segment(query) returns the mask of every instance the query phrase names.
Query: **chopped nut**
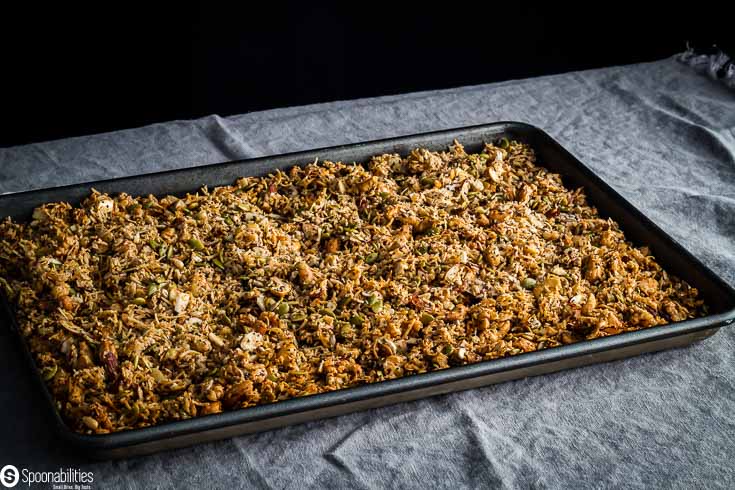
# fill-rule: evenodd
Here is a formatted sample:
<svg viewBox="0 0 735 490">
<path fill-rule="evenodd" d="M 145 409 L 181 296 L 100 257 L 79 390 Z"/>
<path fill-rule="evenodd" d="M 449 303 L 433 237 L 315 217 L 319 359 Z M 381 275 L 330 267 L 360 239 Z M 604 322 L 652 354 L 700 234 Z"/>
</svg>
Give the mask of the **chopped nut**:
<svg viewBox="0 0 735 490">
<path fill-rule="evenodd" d="M 339 239 L 335 238 L 332 238 L 328 240 L 325 248 L 327 253 L 335 253 L 339 251 L 340 243 Z"/>
<path fill-rule="evenodd" d="M 270 282 L 269 291 L 274 295 L 278 297 L 282 298 L 286 296 L 291 292 L 292 288 L 290 284 L 283 280 L 277 277 L 273 277 Z"/>
<path fill-rule="evenodd" d="M 226 390 L 224 398 L 224 404 L 229 408 L 233 408 L 241 404 L 255 395 L 253 381 L 247 380 L 232 386 Z"/>
<path fill-rule="evenodd" d="M 214 344 L 219 347 L 223 347 L 226 345 L 224 341 L 217 335 L 214 333 L 209 333 L 208 337 L 210 341 Z"/>
<path fill-rule="evenodd" d="M 169 292 L 169 298 L 172 298 L 174 302 L 174 308 L 175 312 L 179 314 L 185 311 L 190 301 L 190 295 L 187 293 L 179 291 L 174 289 Z M 172 292 L 173 294 L 173 299 L 172 296 Z"/>
<path fill-rule="evenodd" d="M 255 350 L 263 341 L 263 336 L 256 332 L 251 332 L 244 335 L 240 343 L 240 347 L 245 351 L 249 352 Z"/>
<path fill-rule="evenodd" d="M 96 431 L 99 426 L 99 423 L 93 418 L 88 416 L 84 416 L 83 415 L 82 420 L 85 426 L 94 431 Z"/>
<path fill-rule="evenodd" d="M 300 262 L 297 267 L 298 271 L 299 277 L 302 283 L 306 285 L 313 283 L 315 279 L 314 274 L 311 268 L 304 262 Z"/>
<path fill-rule="evenodd" d="M 222 402 L 216 401 L 211 403 L 205 404 L 202 408 L 200 412 L 201 415 L 205 415 L 214 414 L 222 412 Z"/>
</svg>

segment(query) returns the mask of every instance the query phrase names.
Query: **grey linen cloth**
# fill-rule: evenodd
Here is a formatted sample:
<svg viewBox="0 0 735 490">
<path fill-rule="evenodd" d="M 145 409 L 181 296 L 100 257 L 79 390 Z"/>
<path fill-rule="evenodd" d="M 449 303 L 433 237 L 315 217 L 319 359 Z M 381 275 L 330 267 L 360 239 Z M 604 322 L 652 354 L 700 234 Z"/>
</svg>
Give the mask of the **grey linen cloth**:
<svg viewBox="0 0 735 490">
<path fill-rule="evenodd" d="M 0 335 L 0 400 L 4 413 L 0 420 L 0 466 L 10 463 L 36 471 L 70 466 L 94 472 L 95 488 L 112 487 L 272 487 L 276 488 L 571 487 L 729 487 L 735 480 L 735 328 L 724 328 L 716 335 L 690 347 L 432 398 L 134 459 L 97 463 L 86 462 L 56 440 L 12 338 Z M 274 110 L 224 118 L 213 116 L 193 121 L 177 121 L 107 134 L 0 149 L 0 191 L 7 192 L 128 175 L 503 120 L 524 121 L 542 127 L 731 284 L 735 283 L 735 92 L 671 58 L 656 62 L 447 90 Z"/>
</svg>

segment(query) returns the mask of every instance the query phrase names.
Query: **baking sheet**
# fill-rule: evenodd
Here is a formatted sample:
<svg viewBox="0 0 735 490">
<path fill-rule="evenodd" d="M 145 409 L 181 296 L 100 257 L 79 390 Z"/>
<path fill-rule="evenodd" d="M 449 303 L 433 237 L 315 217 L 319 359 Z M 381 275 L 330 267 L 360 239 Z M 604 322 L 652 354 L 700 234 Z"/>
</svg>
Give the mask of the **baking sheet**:
<svg viewBox="0 0 735 490">
<path fill-rule="evenodd" d="M 37 384 L 47 397 L 50 414 L 62 439 L 96 459 L 131 457 L 251 433 L 450 392 L 622 358 L 685 345 L 713 334 L 718 328 L 735 321 L 735 293 L 648 220 L 543 131 L 530 125 L 514 122 L 499 122 L 488 124 L 322 149 L 130 177 L 0 196 L 0 217 L 11 216 L 20 220 L 29 219 L 35 206 L 51 202 L 65 201 L 75 204 L 88 196 L 92 189 L 110 193 L 125 192 L 136 195 L 180 195 L 195 191 L 203 182 L 211 187 L 230 183 L 242 176 L 260 175 L 321 159 L 351 162 L 363 162 L 378 154 L 391 153 L 407 154 L 417 146 L 440 151 L 460 140 L 468 152 L 479 152 L 486 142 L 504 138 L 523 141 L 533 148 L 541 164 L 562 175 L 565 185 L 570 188 L 583 187 L 601 214 L 617 221 L 629 241 L 649 246 L 663 268 L 696 286 L 709 305 L 709 315 L 662 328 L 648 329 L 536 352 L 378 383 L 203 417 L 110 434 L 91 436 L 74 433 L 52 408 L 53 402 L 25 344 L 19 342 L 37 379 Z M 3 295 L 0 299 L 7 310 L 11 309 Z M 19 332 L 17 324 L 11 321 L 12 331 Z"/>
<path fill-rule="evenodd" d="M 731 462 L 735 454 L 735 358 L 733 329 L 723 329 L 717 335 L 689 348 L 446 396 L 130 461 L 98 464 L 82 463 L 62 447 L 46 445 L 48 427 L 37 407 L 38 399 L 9 338 L 0 337 L 0 401 L 7 410 L 1 422 L 0 461 L 37 469 L 71 465 L 93 471 L 100 486 L 147 487 L 233 481 L 239 486 L 316 487 L 329 484 L 368 487 L 385 485 L 420 486 L 430 478 L 451 485 L 564 486 L 593 484 L 639 486 L 726 486 L 735 476 Z M 5 191 L 44 187 L 63 180 L 69 183 L 188 165 L 316 147 L 503 119 L 521 119 L 543 127 L 733 285 L 735 281 L 735 97 L 732 92 L 671 59 L 653 63 L 446 91 L 256 113 L 227 119 L 212 117 L 199 121 L 174 123 L 118 133 L 0 150 L 0 187 Z"/>
</svg>

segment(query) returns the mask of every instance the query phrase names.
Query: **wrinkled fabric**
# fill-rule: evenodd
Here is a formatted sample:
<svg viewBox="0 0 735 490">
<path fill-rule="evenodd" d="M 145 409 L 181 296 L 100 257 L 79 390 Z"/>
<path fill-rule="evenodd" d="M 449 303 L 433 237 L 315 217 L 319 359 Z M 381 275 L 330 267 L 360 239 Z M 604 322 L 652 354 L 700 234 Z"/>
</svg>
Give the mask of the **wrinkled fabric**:
<svg viewBox="0 0 735 490">
<path fill-rule="evenodd" d="M 697 71 L 706 75 L 715 80 L 719 80 L 727 86 L 731 88 L 735 89 L 735 61 L 730 58 L 725 52 L 718 50 L 712 54 L 708 54 L 700 53 L 689 47 L 686 51 L 676 57 L 679 61 L 688 65 Z"/>
<path fill-rule="evenodd" d="M 0 335 L 0 403 L 5 413 L 0 419 L 0 466 L 10 463 L 33 470 L 71 466 L 94 472 L 95 487 L 323 488 L 374 488 L 475 487 L 533 488 L 616 487 L 730 488 L 735 477 L 735 330 L 728 327 L 694 346 L 412 402 L 149 456 L 110 462 L 86 462 L 53 437 L 50 423 L 13 338 Z M 735 285 L 735 92 L 671 58 L 656 62 L 454 89 L 274 110 L 224 118 L 213 116 L 193 121 L 178 121 L 94 136 L 0 149 L 0 191 L 9 192 L 107 178 L 504 120 L 526 121 L 548 132 L 728 282 Z"/>
</svg>

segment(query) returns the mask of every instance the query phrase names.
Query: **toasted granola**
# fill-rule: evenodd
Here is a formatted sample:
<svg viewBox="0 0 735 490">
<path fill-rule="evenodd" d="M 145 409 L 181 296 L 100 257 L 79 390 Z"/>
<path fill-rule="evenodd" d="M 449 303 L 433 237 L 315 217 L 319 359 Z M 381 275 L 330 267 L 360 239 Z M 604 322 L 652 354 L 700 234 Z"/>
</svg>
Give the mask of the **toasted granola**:
<svg viewBox="0 0 735 490">
<path fill-rule="evenodd" d="M 27 224 L 4 220 L 0 229 L 0 282 L 17 308 L 17 321 L 62 415 L 74 430 L 86 433 L 107 433 L 273 402 L 652 327 L 703 315 L 706 310 L 695 289 L 661 269 L 646 247 L 633 247 L 613 221 L 601 218 L 580 189 L 565 189 L 560 176 L 536 165 L 533 150 L 525 144 L 504 140 L 486 146 L 481 154 L 468 154 L 458 142 L 444 153 L 417 149 L 404 158 L 394 154 L 378 155 L 365 165 L 325 162 L 238 180 L 236 184 L 178 197 L 110 195 L 93 192 L 78 208 L 62 202 L 40 206 Z"/>
</svg>

